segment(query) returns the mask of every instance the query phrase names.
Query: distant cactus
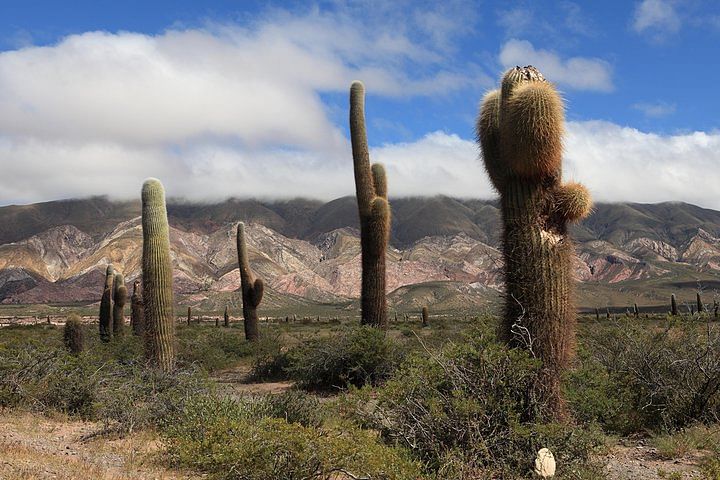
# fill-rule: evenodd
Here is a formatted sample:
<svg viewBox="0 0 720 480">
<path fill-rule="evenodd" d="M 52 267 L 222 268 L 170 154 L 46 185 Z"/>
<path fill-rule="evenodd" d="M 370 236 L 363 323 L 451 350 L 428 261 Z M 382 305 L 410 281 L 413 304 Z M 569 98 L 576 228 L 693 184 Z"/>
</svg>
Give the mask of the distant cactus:
<svg viewBox="0 0 720 480">
<path fill-rule="evenodd" d="M 705 312 L 705 308 L 701 298 L 701 296 L 700 292 L 696 292 L 696 302 L 697 310 L 698 314 Z"/>
<path fill-rule="evenodd" d="M 599 323 L 600 319 L 600 313 L 598 308 L 595 308 L 595 311 L 596 321 L 598 321 Z"/>
<path fill-rule="evenodd" d="M 131 326 L 134 335 L 141 336 L 144 334 L 144 318 L 142 294 L 140 285 L 141 285 L 140 279 L 136 279 L 133 284 L 133 292 L 131 298 Z"/>
<path fill-rule="evenodd" d="M 637 303 L 634 303 L 633 308 L 633 314 L 635 318 L 638 318 L 639 316 L 639 309 Z"/>
<path fill-rule="evenodd" d="M 259 337 L 257 309 L 262 299 L 264 288 L 263 280 L 254 276 L 249 264 L 247 248 L 245 236 L 245 227 L 244 223 L 240 222 L 237 227 L 237 243 L 238 259 L 241 281 L 241 286 L 243 305 L 243 311 L 245 335 L 246 340 L 251 341 L 256 341 Z"/>
<path fill-rule="evenodd" d="M 229 327 L 230 325 L 230 320 L 228 306 L 226 305 L 224 313 L 224 325 L 225 327 Z"/>
<path fill-rule="evenodd" d="M 106 275 L 103 292 L 100 305 L 99 320 L 99 325 L 100 337 L 103 342 L 108 342 L 112 339 L 113 333 L 113 288 L 115 271 L 112 264 L 108 264 L 106 271 Z"/>
<path fill-rule="evenodd" d="M 116 273 L 114 278 L 113 297 L 113 336 L 122 336 L 124 333 L 125 322 L 124 324 L 124 310 L 127 299 L 127 289 L 124 282 L 124 276 L 120 273 Z"/>
<path fill-rule="evenodd" d="M 174 341 L 175 319 L 173 309 L 173 289 L 172 266 L 170 255 L 169 230 L 164 189 L 158 179 L 147 179 L 142 188 L 142 208 L 143 254 L 142 262 L 143 278 L 143 293 L 145 324 L 145 348 L 148 359 L 165 371 L 172 370 L 174 363 Z"/>
<path fill-rule="evenodd" d="M 543 362 L 542 375 L 538 385 L 552 412 L 558 417 L 567 417 L 567 410 L 561 394 L 560 378 L 572 358 L 575 336 L 576 315 L 573 300 L 572 260 L 574 256 L 574 246 L 568 234 L 568 225 L 588 215 L 591 209 L 590 197 L 586 187 L 576 183 L 562 183 L 562 140 L 564 116 L 562 99 L 552 84 L 546 81 L 537 69 L 530 66 L 512 68 L 503 76 L 501 88 L 485 95 L 477 123 L 477 131 L 485 168 L 495 189 L 500 193 L 500 204 L 503 222 L 503 249 L 506 290 L 505 310 L 500 330 L 500 338 L 511 345 L 531 348 Z"/>
<path fill-rule="evenodd" d="M 422 319 L 422 326 L 426 328 L 429 324 L 428 320 L 429 314 L 428 307 L 423 305 L 421 313 Z"/>
<path fill-rule="evenodd" d="M 63 332 L 63 339 L 66 349 L 71 353 L 76 355 L 80 353 L 84 350 L 84 334 L 82 328 L 81 318 L 76 314 L 72 314 L 67 317 Z"/>
<path fill-rule="evenodd" d="M 671 314 L 672 316 L 676 316 L 678 315 L 678 311 L 676 298 L 674 294 L 671 294 Z"/>
<path fill-rule="evenodd" d="M 188 306 L 187 309 L 187 324 L 188 326 L 191 324 L 191 320 L 192 310 L 190 306 Z"/>
<path fill-rule="evenodd" d="M 719 319 L 718 318 L 720 314 L 720 305 L 716 299 L 713 304 L 713 308 L 714 316 L 715 319 Z"/>
<path fill-rule="evenodd" d="M 219 327 L 219 317 L 216 317 L 215 320 L 215 327 Z"/>
<path fill-rule="evenodd" d="M 386 176 L 384 168 L 381 164 L 370 164 L 369 151 L 365 123 L 364 102 L 365 90 L 362 82 L 356 81 L 350 87 L 350 126 L 357 200 L 360 220 L 362 271 L 361 288 L 361 323 L 387 329 L 386 274 L 386 250 L 388 245 L 391 225 Z"/>
</svg>

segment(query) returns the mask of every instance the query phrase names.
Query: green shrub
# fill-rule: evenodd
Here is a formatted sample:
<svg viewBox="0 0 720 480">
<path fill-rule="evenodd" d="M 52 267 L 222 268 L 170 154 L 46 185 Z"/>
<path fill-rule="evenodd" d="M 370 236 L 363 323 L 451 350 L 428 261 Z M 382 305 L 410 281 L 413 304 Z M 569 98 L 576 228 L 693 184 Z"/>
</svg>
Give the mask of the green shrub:
<svg viewBox="0 0 720 480">
<path fill-rule="evenodd" d="M 670 430 L 678 429 L 697 421 L 708 422 L 720 422 L 720 325 L 715 323 L 701 324 L 695 321 L 675 320 L 669 322 L 662 328 L 650 328 L 629 320 L 624 320 L 587 340 L 596 361 L 605 368 L 615 384 L 627 386 L 630 406 L 637 418 L 638 426 L 651 429 Z"/>
<path fill-rule="evenodd" d="M 436 354 L 423 353 L 413 355 L 405 361 L 393 378 L 377 391 L 376 400 L 360 399 L 356 415 L 364 425 L 378 429 L 388 441 L 405 446 L 443 478 L 512 478 L 529 473 L 537 450 L 545 446 L 555 453 L 560 469 L 567 472 L 572 468 L 589 463 L 589 454 L 601 442 L 598 432 L 552 423 L 552 419 L 537 423 L 530 422 L 543 407 L 533 393 L 539 362 L 523 351 L 509 349 L 481 336 L 475 336 L 468 344 L 446 346 Z"/>
<path fill-rule="evenodd" d="M 189 467 L 211 474 L 212 478 L 252 480 L 282 479 L 287 480 L 343 478 L 335 476 L 344 470 L 356 476 L 391 480 L 415 480 L 423 478 L 418 464 L 408 459 L 400 450 L 382 445 L 373 433 L 356 429 L 330 430 L 308 427 L 281 419 L 258 416 L 257 411 L 244 403 L 206 397 L 195 399 L 187 404 L 185 410 L 173 419 L 163 431 L 170 458 L 179 466 Z"/>
<path fill-rule="evenodd" d="M 215 371 L 230 367 L 238 363 L 241 359 L 246 358 L 252 354 L 254 348 L 251 342 L 246 342 L 243 337 L 242 331 L 237 329 L 227 329 L 221 330 L 210 328 L 199 328 L 195 326 L 184 326 L 177 329 L 178 345 L 178 358 L 181 362 L 194 364 L 209 372 Z"/>
<path fill-rule="evenodd" d="M 255 381 L 262 381 L 283 380 L 288 378 L 287 370 L 290 361 L 287 350 L 278 336 L 262 335 L 259 339 L 252 343 L 252 347 L 253 363 L 250 378 Z"/>
<path fill-rule="evenodd" d="M 299 390 L 292 389 L 276 395 L 268 395 L 261 400 L 264 405 L 264 410 L 267 416 L 284 419 L 289 423 L 298 423 L 307 427 L 318 427 L 322 425 L 325 415 L 324 410 L 317 397 Z"/>
<path fill-rule="evenodd" d="M 290 377 L 296 380 L 302 387 L 312 389 L 333 389 L 344 388 L 349 385 L 360 386 L 367 384 L 377 384 L 390 376 L 399 364 L 401 353 L 399 349 L 385 334 L 382 330 L 368 326 L 349 328 L 336 336 L 311 340 L 289 351 L 289 364 L 286 369 Z"/>
</svg>

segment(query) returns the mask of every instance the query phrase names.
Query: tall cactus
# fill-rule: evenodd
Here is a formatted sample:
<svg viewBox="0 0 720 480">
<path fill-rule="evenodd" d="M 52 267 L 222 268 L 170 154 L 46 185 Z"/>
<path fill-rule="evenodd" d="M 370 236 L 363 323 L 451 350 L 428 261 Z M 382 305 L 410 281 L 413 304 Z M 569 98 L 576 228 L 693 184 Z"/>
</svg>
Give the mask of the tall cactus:
<svg viewBox="0 0 720 480">
<path fill-rule="evenodd" d="M 386 251 L 389 240 L 391 222 L 385 168 L 380 164 L 370 164 L 369 151 L 365 123 L 364 103 L 365 92 L 364 85 L 356 80 L 350 87 L 350 114 L 349 118 L 357 199 L 360 221 L 362 273 L 361 286 L 361 323 L 387 329 L 386 274 Z"/>
<path fill-rule="evenodd" d="M 246 340 L 251 341 L 256 341 L 259 337 L 257 309 L 262 299 L 264 288 L 263 280 L 255 277 L 250 267 L 248 257 L 245 235 L 245 226 L 243 222 L 240 222 L 237 227 L 237 244 L 238 258 L 241 281 L 241 286 L 243 305 L 243 311 L 245 335 Z"/>
<path fill-rule="evenodd" d="M 112 264 L 109 264 L 106 269 L 106 274 L 103 292 L 100 305 L 99 318 L 99 331 L 100 337 L 103 342 L 108 342 L 112 339 L 113 333 L 113 288 L 115 272 Z"/>
<path fill-rule="evenodd" d="M 591 210 L 590 196 L 585 187 L 576 183 L 563 184 L 561 180 L 564 113 L 562 100 L 552 84 L 546 81 L 536 68 L 529 66 L 512 68 L 502 77 L 501 88 L 488 93 L 483 100 L 477 123 L 477 132 L 482 151 L 485 168 L 495 189 L 499 192 L 503 224 L 503 247 L 506 294 L 504 314 L 499 336 L 510 345 L 528 348 L 542 360 L 543 366 L 538 388 L 555 417 L 562 418 L 568 414 L 559 387 L 561 375 L 570 362 L 574 347 L 576 314 L 572 299 L 573 283 L 571 269 L 574 248 L 568 233 L 568 224 L 586 216 Z"/>
<path fill-rule="evenodd" d="M 159 180 L 151 178 L 145 181 L 142 188 L 142 208 L 143 254 L 142 262 L 143 276 L 143 293 L 145 324 L 145 351 L 149 360 L 165 371 L 172 370 L 174 362 L 174 318 L 172 265 L 170 255 L 169 230 L 165 200 L 164 188 Z"/>
<path fill-rule="evenodd" d="M 141 336 L 144 334 L 144 311 L 140 280 L 136 279 L 133 284 L 133 292 L 131 298 L 131 327 L 134 335 Z"/>
<path fill-rule="evenodd" d="M 127 289 L 124 282 L 124 276 L 119 272 L 115 274 L 113 292 L 113 332 L 114 336 L 122 336 L 124 333 L 124 310 L 127 299 Z"/>
</svg>

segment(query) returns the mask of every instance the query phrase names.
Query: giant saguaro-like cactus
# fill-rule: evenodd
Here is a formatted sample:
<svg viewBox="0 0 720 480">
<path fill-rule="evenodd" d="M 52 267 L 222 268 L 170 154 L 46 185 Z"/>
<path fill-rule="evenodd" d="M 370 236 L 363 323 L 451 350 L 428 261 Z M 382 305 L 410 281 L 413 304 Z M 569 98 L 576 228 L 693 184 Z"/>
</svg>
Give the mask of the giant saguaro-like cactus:
<svg viewBox="0 0 720 480">
<path fill-rule="evenodd" d="M 116 273 L 114 278 L 113 297 L 113 332 L 114 336 L 121 336 L 124 332 L 124 310 L 127 299 L 127 289 L 124 282 L 124 276 L 120 273 Z"/>
<path fill-rule="evenodd" d="M 257 309 L 262 299 L 264 288 L 263 280 L 254 276 L 249 264 L 248 255 L 245 237 L 245 226 L 243 222 L 240 222 L 237 227 L 237 244 L 238 258 L 241 281 L 241 286 L 243 306 L 244 326 L 246 340 L 251 341 L 256 341 L 259 337 Z"/>
<path fill-rule="evenodd" d="M 133 292 L 131 298 L 131 327 L 134 335 L 138 335 L 139 336 L 144 334 L 144 316 L 142 294 L 140 285 L 141 285 L 140 279 L 136 279 L 133 284 Z"/>
<path fill-rule="evenodd" d="M 108 264 L 106 271 L 106 275 L 103 292 L 101 299 L 99 315 L 99 332 L 101 340 L 105 342 L 109 342 L 113 335 L 113 287 L 115 274 L 114 269 L 112 264 Z"/>
<path fill-rule="evenodd" d="M 143 254 L 142 262 L 143 276 L 143 291 L 145 339 L 145 349 L 148 359 L 165 371 L 169 371 L 173 368 L 174 358 L 174 316 L 172 267 L 170 255 L 169 230 L 165 200 L 164 188 L 159 180 L 151 178 L 145 181 L 142 188 L 142 208 Z"/>
<path fill-rule="evenodd" d="M 387 328 L 386 277 L 386 253 L 390 232 L 390 209 L 388 201 L 387 181 L 384 167 L 380 164 L 370 164 L 369 151 L 366 132 L 364 108 L 365 92 L 363 83 L 356 81 L 351 84 L 350 95 L 350 126 L 357 200 L 360 220 L 362 276 L 361 281 L 361 323 L 382 328 Z"/>
<path fill-rule="evenodd" d="M 560 389 L 561 372 L 568 366 L 574 348 L 576 314 L 572 299 L 573 284 L 571 269 L 574 247 L 568 235 L 568 224 L 587 215 L 591 208 L 590 196 L 585 187 L 576 183 L 563 184 L 561 180 L 562 160 L 562 138 L 564 127 L 564 110 L 562 100 L 552 84 L 546 81 L 537 69 L 529 66 L 512 68 L 503 77 L 500 89 L 492 91 L 484 97 L 477 123 L 477 132 L 485 167 L 493 185 L 499 193 L 503 223 L 503 247 L 506 294 L 504 314 L 499 337 L 511 345 L 526 347 L 544 363 L 538 383 L 539 390 L 554 415 L 561 417 L 567 414 Z"/>
</svg>

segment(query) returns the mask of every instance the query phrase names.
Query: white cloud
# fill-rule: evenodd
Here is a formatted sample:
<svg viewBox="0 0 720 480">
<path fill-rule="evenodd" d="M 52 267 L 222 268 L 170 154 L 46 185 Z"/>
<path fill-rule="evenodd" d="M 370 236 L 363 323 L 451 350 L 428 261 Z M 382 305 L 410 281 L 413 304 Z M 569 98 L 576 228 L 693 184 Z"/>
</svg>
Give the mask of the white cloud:
<svg viewBox="0 0 720 480">
<path fill-rule="evenodd" d="M 523 66 L 531 64 L 537 67 L 542 71 L 546 78 L 553 82 L 566 87 L 578 90 L 590 90 L 607 92 L 613 90 L 612 75 L 612 69 L 609 63 L 598 58 L 574 57 L 563 59 L 555 52 L 547 50 L 537 49 L 528 41 L 516 39 L 511 39 L 502 46 L 499 57 L 500 62 L 505 69 L 517 65 Z"/>
<path fill-rule="evenodd" d="M 638 33 L 652 33 L 655 39 L 661 39 L 663 35 L 678 32 L 681 26 L 681 21 L 678 15 L 673 1 L 669 0 L 643 0 L 635 9 L 632 28 Z"/>
<path fill-rule="evenodd" d="M 647 117 L 655 118 L 667 116 L 673 114 L 676 110 L 676 105 L 664 102 L 648 103 L 641 102 L 630 105 L 634 109 L 640 111 Z"/>
</svg>

